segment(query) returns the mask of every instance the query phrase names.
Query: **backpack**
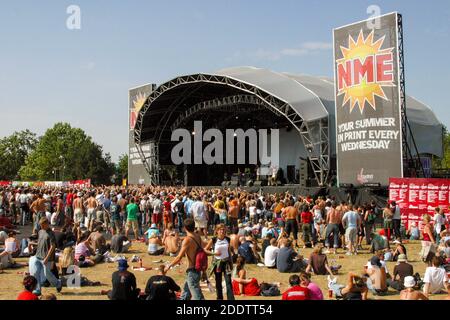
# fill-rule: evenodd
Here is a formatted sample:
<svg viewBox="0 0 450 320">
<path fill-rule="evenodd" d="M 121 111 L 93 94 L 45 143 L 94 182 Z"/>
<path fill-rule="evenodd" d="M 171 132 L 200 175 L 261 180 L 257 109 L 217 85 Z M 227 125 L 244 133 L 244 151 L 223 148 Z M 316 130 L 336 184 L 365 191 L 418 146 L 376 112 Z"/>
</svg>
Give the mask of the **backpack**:
<svg viewBox="0 0 450 320">
<path fill-rule="evenodd" d="M 261 292 L 260 295 L 263 296 L 280 296 L 281 294 L 279 288 L 275 285 L 270 284 L 266 283 L 261 283 L 260 290 L 261 288 Z"/>
<path fill-rule="evenodd" d="M 193 237 L 189 237 L 192 238 L 197 245 L 198 247 L 196 254 L 195 261 L 195 267 L 196 271 L 201 272 L 206 271 L 208 267 L 208 257 L 206 253 L 199 243 Z"/>
</svg>

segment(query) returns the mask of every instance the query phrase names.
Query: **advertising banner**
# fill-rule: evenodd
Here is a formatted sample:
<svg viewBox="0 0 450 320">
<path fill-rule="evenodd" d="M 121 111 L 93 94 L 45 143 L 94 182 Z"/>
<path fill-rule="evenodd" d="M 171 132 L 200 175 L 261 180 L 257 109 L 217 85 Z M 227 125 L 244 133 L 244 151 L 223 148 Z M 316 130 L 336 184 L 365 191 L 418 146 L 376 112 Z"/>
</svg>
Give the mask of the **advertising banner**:
<svg viewBox="0 0 450 320">
<path fill-rule="evenodd" d="M 150 184 L 150 177 L 144 166 L 134 140 L 134 130 L 139 112 L 150 94 L 157 86 L 153 84 L 149 84 L 134 88 L 129 90 L 129 143 L 128 178 L 128 184 Z M 150 158 L 150 144 L 140 146 L 142 149 L 146 158 Z"/>
<path fill-rule="evenodd" d="M 401 117 L 401 108 L 399 86 L 398 15 L 393 13 L 335 29 L 334 34 L 335 99 L 336 109 L 336 138 L 337 172 L 338 184 L 351 184 L 358 186 L 368 183 L 377 183 L 387 187 L 390 177 L 394 176 L 403 177 Z"/>
<path fill-rule="evenodd" d="M 449 209 L 450 205 L 449 199 L 450 179 L 418 178 L 390 178 L 389 189 L 389 201 L 396 201 L 401 209 L 402 219 L 405 224 L 406 228 L 412 221 L 416 222 L 419 227 L 422 227 L 422 217 L 425 213 L 434 216 L 435 208 L 438 207 L 442 208 L 447 216 L 450 215 Z"/>
</svg>

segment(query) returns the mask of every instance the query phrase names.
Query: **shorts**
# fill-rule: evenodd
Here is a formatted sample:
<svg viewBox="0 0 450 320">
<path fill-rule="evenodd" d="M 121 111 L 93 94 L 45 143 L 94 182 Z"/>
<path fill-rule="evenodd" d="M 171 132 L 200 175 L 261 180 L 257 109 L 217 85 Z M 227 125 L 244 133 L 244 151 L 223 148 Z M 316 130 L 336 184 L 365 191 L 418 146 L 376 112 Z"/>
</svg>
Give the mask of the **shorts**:
<svg viewBox="0 0 450 320">
<path fill-rule="evenodd" d="M 196 229 L 197 228 L 198 228 L 202 229 L 207 228 L 207 221 L 198 217 L 195 217 L 194 220 Z"/>
<path fill-rule="evenodd" d="M 286 221 L 286 225 L 285 230 L 288 236 L 290 236 L 291 232 L 293 233 L 293 236 L 296 241 L 298 237 L 298 225 L 296 220 L 294 219 L 289 219 Z"/>
<path fill-rule="evenodd" d="M 355 244 L 357 243 L 357 228 L 352 227 L 348 227 L 350 228 L 347 228 L 345 233 L 346 241 Z"/>
<path fill-rule="evenodd" d="M 83 214 L 82 210 L 78 208 L 79 209 L 75 209 L 74 214 L 74 222 L 77 223 L 81 223 L 83 219 Z"/>
<path fill-rule="evenodd" d="M 88 208 L 87 213 L 87 217 L 88 221 L 94 220 L 95 218 L 95 208 Z"/>
<path fill-rule="evenodd" d="M 392 220 L 385 220 L 384 223 L 384 229 L 393 229 L 393 224 Z"/>
<path fill-rule="evenodd" d="M 127 220 L 126 224 L 126 228 L 128 229 L 132 228 L 133 230 L 137 230 L 138 228 L 138 224 L 137 220 Z"/>
</svg>

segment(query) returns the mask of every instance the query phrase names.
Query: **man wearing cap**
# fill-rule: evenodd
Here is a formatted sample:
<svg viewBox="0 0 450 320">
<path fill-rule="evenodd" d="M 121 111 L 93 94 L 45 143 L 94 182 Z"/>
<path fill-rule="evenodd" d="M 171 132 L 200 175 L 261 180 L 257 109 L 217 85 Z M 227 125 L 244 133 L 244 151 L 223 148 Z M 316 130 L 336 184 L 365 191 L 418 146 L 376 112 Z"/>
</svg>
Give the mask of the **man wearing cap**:
<svg viewBox="0 0 450 320">
<path fill-rule="evenodd" d="M 394 289 L 400 291 L 404 289 L 403 283 L 404 283 L 406 277 L 411 276 L 413 276 L 414 272 L 413 267 L 411 264 L 407 263 L 407 258 L 405 254 L 400 254 L 397 259 L 398 263 L 394 268 L 393 274 L 393 278 L 387 280 L 387 284 Z"/>
<path fill-rule="evenodd" d="M 400 292 L 400 300 L 429 300 L 423 293 L 419 291 L 414 289 L 414 288 L 416 284 L 414 277 L 410 276 L 408 276 L 404 278 L 404 280 L 403 285 L 405 289 Z"/>
<path fill-rule="evenodd" d="M 367 286 L 370 291 L 375 295 L 384 295 L 388 291 L 387 282 L 386 270 L 382 266 L 379 256 L 373 256 L 370 261 L 372 268 L 366 270 L 369 277 L 367 280 Z"/>
<path fill-rule="evenodd" d="M 112 275 L 112 290 L 106 292 L 102 290 L 102 294 L 107 294 L 109 299 L 114 300 L 137 300 L 140 290 L 136 284 L 136 278 L 133 273 L 127 271 L 129 266 L 126 259 L 122 259 L 118 261 L 118 271 L 115 271 Z"/>
<path fill-rule="evenodd" d="M 40 230 L 38 236 L 37 248 L 35 258 L 35 275 L 36 279 L 41 279 L 40 274 L 43 273 L 51 285 L 56 287 L 58 292 L 60 292 L 62 288 L 61 280 L 56 278 L 52 272 L 53 264 L 55 263 L 55 259 L 56 239 L 54 234 L 50 227 L 49 221 L 44 217 L 39 220 Z M 41 284 L 39 280 L 36 289 L 37 294 L 40 295 Z"/>
</svg>

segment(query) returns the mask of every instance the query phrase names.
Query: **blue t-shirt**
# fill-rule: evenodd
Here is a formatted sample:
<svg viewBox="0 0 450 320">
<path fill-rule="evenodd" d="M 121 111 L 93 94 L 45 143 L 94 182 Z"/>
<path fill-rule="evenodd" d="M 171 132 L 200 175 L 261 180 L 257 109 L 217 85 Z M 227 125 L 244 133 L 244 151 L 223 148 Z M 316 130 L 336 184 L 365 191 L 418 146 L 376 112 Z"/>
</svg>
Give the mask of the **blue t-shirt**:
<svg viewBox="0 0 450 320">
<path fill-rule="evenodd" d="M 149 240 L 154 233 L 158 238 L 160 236 L 160 232 L 159 229 L 153 228 L 152 228 L 148 229 L 148 231 L 147 236 Z"/>
<path fill-rule="evenodd" d="M 346 220 L 348 229 L 349 228 L 357 228 L 358 217 L 359 217 L 358 213 L 357 213 L 353 211 L 349 211 L 345 213 L 343 217 L 343 220 Z"/>
</svg>

